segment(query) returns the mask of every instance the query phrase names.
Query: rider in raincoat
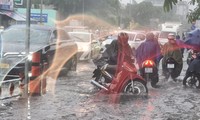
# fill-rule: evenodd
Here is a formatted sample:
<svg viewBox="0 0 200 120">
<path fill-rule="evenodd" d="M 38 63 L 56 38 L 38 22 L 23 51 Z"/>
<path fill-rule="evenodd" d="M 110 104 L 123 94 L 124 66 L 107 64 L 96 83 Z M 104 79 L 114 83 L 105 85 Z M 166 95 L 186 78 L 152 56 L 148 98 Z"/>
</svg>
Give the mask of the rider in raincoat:
<svg viewBox="0 0 200 120">
<path fill-rule="evenodd" d="M 142 43 L 140 45 L 136 50 L 136 59 L 140 69 L 142 67 L 142 63 L 146 60 L 148 59 L 153 60 L 157 65 L 161 54 L 161 49 L 159 43 L 156 41 L 153 33 L 147 33 L 146 36 L 146 41 L 145 41 Z"/>
<path fill-rule="evenodd" d="M 164 44 L 163 48 L 162 49 L 163 58 L 162 61 L 162 68 L 163 74 L 166 78 L 170 77 L 165 73 L 167 73 L 166 62 L 168 58 L 172 57 L 176 62 L 176 66 L 174 71 L 171 75 L 171 76 L 175 81 L 175 78 L 179 76 L 181 72 L 183 65 L 182 54 L 181 50 L 176 42 L 175 37 L 175 35 L 171 33 L 169 33 L 168 38 L 168 42 Z"/>
<path fill-rule="evenodd" d="M 193 55 L 193 59 L 189 65 L 184 78 L 183 81 L 183 85 L 185 86 L 186 85 L 186 81 L 188 77 L 192 76 L 192 73 L 195 73 L 198 79 L 199 82 L 200 80 L 200 73 L 199 75 L 200 71 L 200 51 L 195 51 L 195 53 L 193 53 L 192 57 Z M 200 85 L 198 85 L 197 88 L 200 88 Z"/>
<path fill-rule="evenodd" d="M 158 67 L 157 69 L 159 62 L 160 57 L 161 59 L 161 49 L 159 44 L 153 33 L 152 34 L 151 32 L 146 34 L 146 40 L 142 43 L 140 45 L 136 50 L 136 58 L 139 68 L 141 76 L 144 76 L 144 71 L 142 69 L 142 63 L 146 60 L 153 60 L 156 65 L 156 69 L 155 67 L 156 71 L 155 74 L 153 76 L 154 80 L 152 81 L 151 82 L 152 87 L 155 87 L 155 85 L 158 81 L 159 80 L 158 73 Z"/>
<path fill-rule="evenodd" d="M 107 64 L 105 65 L 105 69 L 110 73 L 114 75 L 115 73 L 115 75 L 121 70 L 123 62 L 134 63 L 134 56 L 133 51 L 128 43 L 128 38 L 129 38 L 128 34 L 124 32 L 120 32 L 118 35 L 118 36 L 117 40 L 113 40 L 109 46 L 106 49 L 102 55 L 102 57 L 98 60 L 94 61 L 97 62 L 101 62 L 101 59 L 107 59 Z"/>
</svg>

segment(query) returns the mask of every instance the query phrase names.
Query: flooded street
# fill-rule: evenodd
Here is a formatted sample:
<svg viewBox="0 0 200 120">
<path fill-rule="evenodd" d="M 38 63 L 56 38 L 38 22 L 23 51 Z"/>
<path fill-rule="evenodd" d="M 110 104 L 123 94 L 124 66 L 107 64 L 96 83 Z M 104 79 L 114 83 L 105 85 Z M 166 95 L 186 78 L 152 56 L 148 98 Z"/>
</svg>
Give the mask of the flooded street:
<svg viewBox="0 0 200 120">
<path fill-rule="evenodd" d="M 0 0 L 0 110 L 0 120 L 200 120 L 200 89 L 196 88 L 198 82 L 200 86 L 200 0 Z M 91 59 L 100 58 L 101 56 L 102 60 L 93 61 L 103 67 L 97 69 Z M 186 85 L 196 87 L 186 87 L 183 81 L 186 71 L 188 71 Z M 161 58 L 164 62 L 157 63 Z M 165 77 L 170 74 L 169 80 Z M 191 69 L 187 70 L 189 64 Z M 93 74 L 97 79 L 92 78 Z M 146 82 L 140 77 L 143 76 Z M 134 67 L 133 62 L 137 62 Z M 140 71 L 141 75 L 136 75 Z"/>
<path fill-rule="evenodd" d="M 187 66 L 185 62 L 185 64 L 179 80 L 175 82 L 171 80 L 165 80 L 163 76 L 160 76 L 160 80 L 158 84 L 161 87 L 157 88 L 152 88 L 148 82 L 148 86 L 149 92 L 148 97 L 137 97 L 127 96 L 120 99 L 118 103 L 114 103 L 110 102 L 110 97 L 111 95 L 98 93 L 90 83 L 92 72 L 95 67 L 91 62 L 81 62 L 78 64 L 78 68 L 76 72 L 70 72 L 67 77 L 61 77 L 55 80 L 48 78 L 47 93 L 41 96 L 33 97 L 26 99 L 13 98 L 1 101 L 0 112 L 0 116 L 2 120 L 29 120 L 27 119 L 36 120 L 187 120 L 200 120 L 200 115 L 198 111 L 200 110 L 200 98 L 199 94 L 200 90 L 193 88 L 183 88 L 181 80 L 184 76 Z"/>
</svg>

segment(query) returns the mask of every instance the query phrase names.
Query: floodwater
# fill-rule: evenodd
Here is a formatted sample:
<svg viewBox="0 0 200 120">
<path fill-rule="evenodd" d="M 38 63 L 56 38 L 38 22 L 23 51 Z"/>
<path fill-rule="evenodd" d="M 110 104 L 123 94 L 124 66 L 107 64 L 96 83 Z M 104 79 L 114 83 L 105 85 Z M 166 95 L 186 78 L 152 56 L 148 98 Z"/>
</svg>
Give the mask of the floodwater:
<svg viewBox="0 0 200 120">
<path fill-rule="evenodd" d="M 41 96 L 30 97 L 27 99 L 19 98 L 15 98 L 3 100 L 0 101 L 1 104 L 0 109 L 0 118 L 3 120 L 70 120 L 199 120 L 200 118 L 200 95 L 199 97 L 200 90 L 193 88 L 186 88 L 182 86 L 182 79 L 184 76 L 187 66 L 184 62 L 184 67 L 178 81 L 167 80 L 161 75 L 158 85 L 161 87 L 157 88 L 153 88 L 148 84 L 149 93 L 147 97 L 141 97 L 125 96 L 116 103 L 110 102 L 111 94 L 107 94 L 99 93 L 90 82 L 93 71 L 95 67 L 90 60 L 85 62 L 79 62 L 78 66 L 78 70 L 75 72 L 71 72 L 65 77 L 59 77 L 56 81 L 49 77 L 47 80 L 47 93 Z"/>
</svg>

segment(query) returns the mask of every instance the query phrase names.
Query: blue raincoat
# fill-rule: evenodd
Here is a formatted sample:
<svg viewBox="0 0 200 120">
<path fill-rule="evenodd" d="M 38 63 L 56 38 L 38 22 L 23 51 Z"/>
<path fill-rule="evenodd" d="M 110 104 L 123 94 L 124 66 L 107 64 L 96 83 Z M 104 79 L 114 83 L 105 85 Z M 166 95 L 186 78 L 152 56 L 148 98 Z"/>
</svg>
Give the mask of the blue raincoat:
<svg viewBox="0 0 200 120">
<path fill-rule="evenodd" d="M 154 40 L 147 40 L 142 43 L 140 45 L 136 50 L 136 59 L 139 66 L 141 68 L 143 62 L 148 59 L 151 60 L 153 60 L 157 65 L 161 57 L 161 50 L 160 46 L 158 42 Z"/>
</svg>

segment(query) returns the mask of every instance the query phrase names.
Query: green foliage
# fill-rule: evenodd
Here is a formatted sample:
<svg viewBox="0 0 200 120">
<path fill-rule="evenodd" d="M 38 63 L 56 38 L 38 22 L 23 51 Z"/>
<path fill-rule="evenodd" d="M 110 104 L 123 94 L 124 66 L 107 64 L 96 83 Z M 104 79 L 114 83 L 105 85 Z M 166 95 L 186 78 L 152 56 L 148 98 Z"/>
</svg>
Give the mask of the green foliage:
<svg viewBox="0 0 200 120">
<path fill-rule="evenodd" d="M 164 1 L 164 5 L 163 8 L 164 6 L 164 11 L 168 11 L 167 12 L 171 10 L 174 4 L 175 6 L 178 2 L 178 0 L 166 0 Z M 181 1 L 183 0 L 179 0 Z"/>
<path fill-rule="evenodd" d="M 59 16 L 60 19 L 64 19 L 68 17 L 69 15 L 76 14 L 83 14 L 81 13 L 87 14 L 98 15 L 100 18 L 110 22 L 110 23 L 114 23 L 116 25 L 118 22 L 117 17 L 119 13 L 118 14 L 118 10 L 120 6 L 120 5 L 118 0 L 44 0 L 45 2 L 45 4 L 50 4 L 54 5 L 57 10 L 58 10 Z"/>
<path fill-rule="evenodd" d="M 193 5 L 197 4 L 197 7 L 193 10 L 195 11 L 191 10 L 190 10 L 186 17 L 187 17 L 189 23 L 190 22 L 191 23 L 196 20 L 199 19 L 200 13 L 200 0 L 190 0 L 189 4 Z M 177 0 L 165 0 L 163 7 L 165 11 L 169 12 L 171 10 L 173 6 L 172 7 L 173 3 L 175 6 L 178 2 L 179 1 Z M 181 1 L 183 0 L 178 0 Z"/>
<path fill-rule="evenodd" d="M 126 15 L 127 19 L 129 19 L 131 21 L 133 20 L 134 22 L 139 24 L 143 26 L 149 27 L 156 27 L 154 26 L 150 26 L 151 22 L 150 20 L 153 19 L 159 19 L 159 23 L 160 21 L 161 23 L 167 21 L 177 21 L 179 20 L 177 15 L 176 15 L 174 11 L 164 12 L 164 11 L 162 7 L 154 6 L 153 6 L 151 2 L 147 2 L 145 1 L 138 4 L 130 5 L 127 6 L 125 10 L 126 12 L 127 13 L 122 15 Z M 157 28 L 153 28 L 155 29 Z"/>
<path fill-rule="evenodd" d="M 188 21 L 191 22 L 196 21 L 194 20 L 200 19 L 199 15 L 200 17 L 200 5 L 199 3 L 197 8 L 196 6 L 196 8 L 193 12 L 191 9 L 187 15 Z"/>
</svg>

